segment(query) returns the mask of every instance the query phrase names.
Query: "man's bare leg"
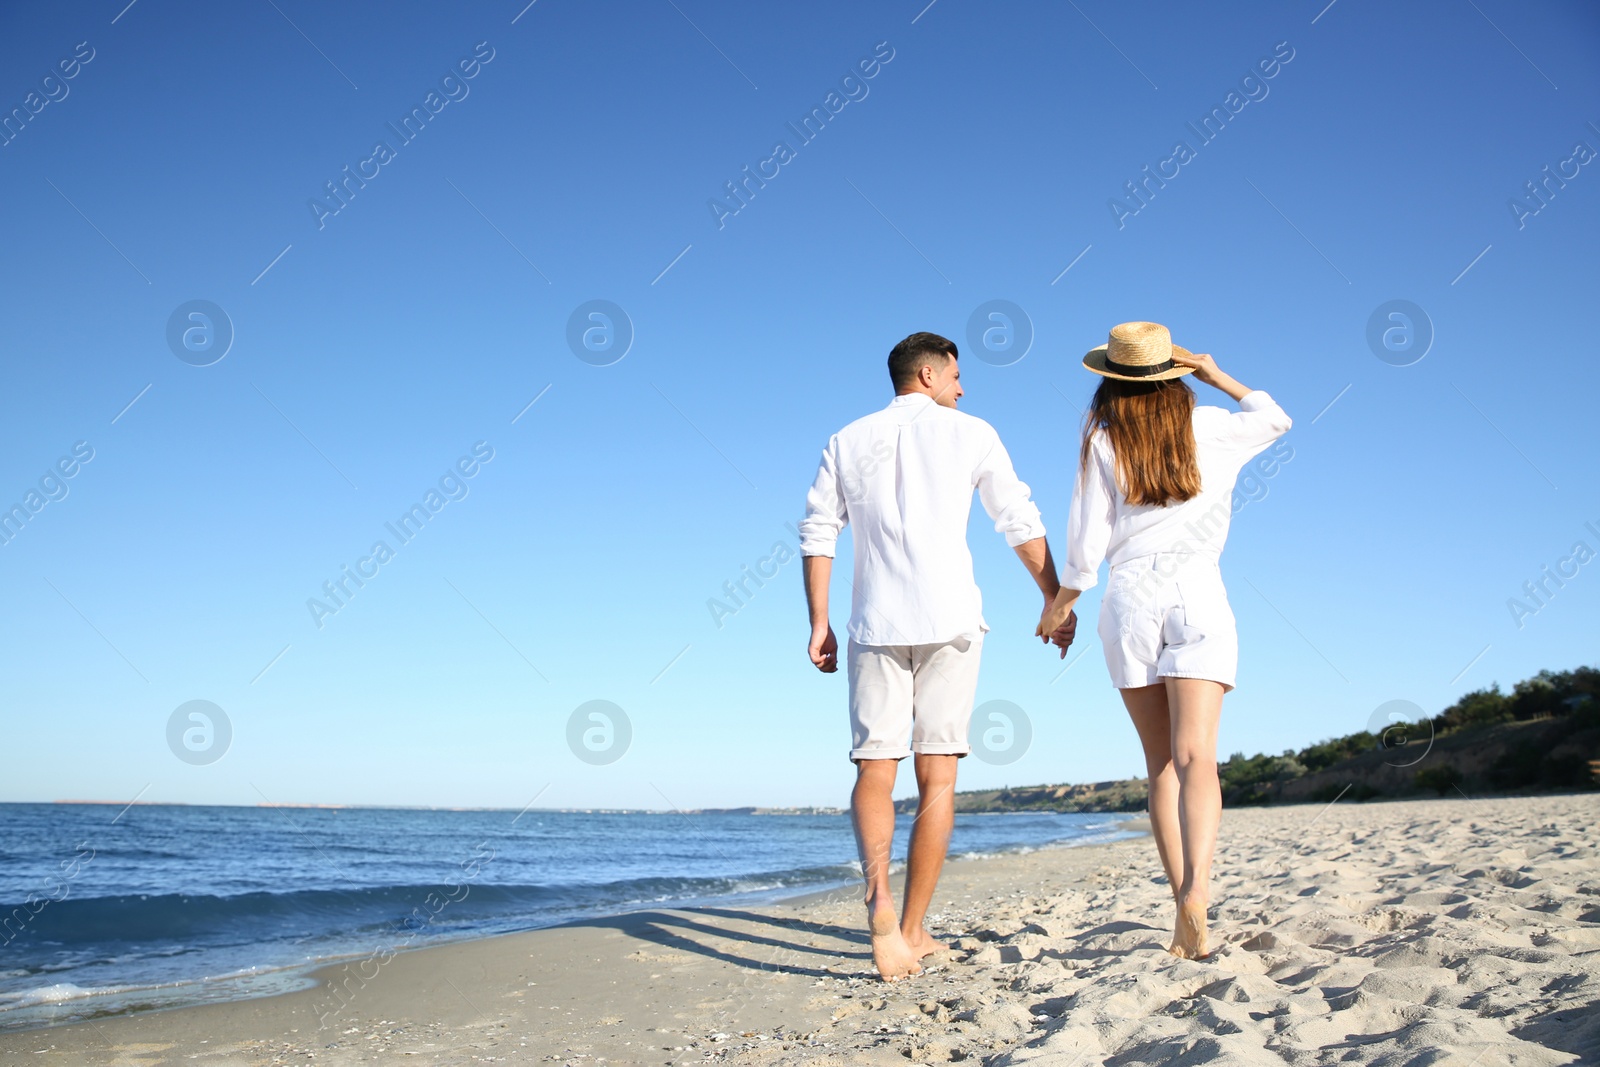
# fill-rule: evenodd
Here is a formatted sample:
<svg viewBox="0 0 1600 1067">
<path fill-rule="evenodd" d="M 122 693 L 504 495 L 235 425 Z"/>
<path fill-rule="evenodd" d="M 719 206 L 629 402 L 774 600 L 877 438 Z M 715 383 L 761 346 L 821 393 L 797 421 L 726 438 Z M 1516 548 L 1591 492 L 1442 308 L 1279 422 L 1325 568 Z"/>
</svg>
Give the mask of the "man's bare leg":
<svg viewBox="0 0 1600 1067">
<path fill-rule="evenodd" d="M 892 795 L 898 763 L 893 759 L 857 760 L 858 776 L 852 796 L 852 817 L 863 868 L 870 935 L 875 966 L 883 979 L 890 982 L 921 972 L 918 956 L 906 942 L 896 917 L 889 882 L 889 868 L 895 819 Z"/>
<path fill-rule="evenodd" d="M 919 790 L 918 817 L 912 828 L 905 891 L 905 900 L 899 927 L 911 950 L 920 958 L 949 947 L 930 937 L 923 923 L 946 856 L 954 820 L 954 792 L 959 758 L 953 755 L 918 755 L 913 759 Z"/>
</svg>

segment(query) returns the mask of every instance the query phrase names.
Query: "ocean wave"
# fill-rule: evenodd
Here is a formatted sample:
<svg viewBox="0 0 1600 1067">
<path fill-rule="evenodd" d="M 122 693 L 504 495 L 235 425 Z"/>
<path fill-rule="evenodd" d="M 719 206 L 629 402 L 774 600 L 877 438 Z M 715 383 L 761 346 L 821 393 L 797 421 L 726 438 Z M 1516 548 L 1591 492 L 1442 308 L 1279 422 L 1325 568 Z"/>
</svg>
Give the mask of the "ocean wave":
<svg viewBox="0 0 1600 1067">
<path fill-rule="evenodd" d="M 542 919 L 680 900 L 789 890 L 853 877 L 850 865 L 832 865 L 731 877 L 651 877 L 588 885 L 503 884 L 465 881 L 448 885 L 438 883 L 277 891 L 256 891 L 230 895 L 166 893 L 73 897 L 51 902 L 33 915 L 24 904 L 0 904 L 0 921 L 10 915 L 19 931 L 11 946 L 47 944 L 57 950 L 83 944 L 106 948 L 117 943 L 228 944 L 271 939 L 313 938 L 323 933 L 404 932 L 445 924 L 456 926 L 522 917 L 536 924 Z"/>
<path fill-rule="evenodd" d="M 80 987 L 68 981 L 8 994 L 0 994 L 0 1009 L 15 1009 L 59 1004 L 91 997 L 121 991 L 115 988 L 100 989 Z"/>
</svg>

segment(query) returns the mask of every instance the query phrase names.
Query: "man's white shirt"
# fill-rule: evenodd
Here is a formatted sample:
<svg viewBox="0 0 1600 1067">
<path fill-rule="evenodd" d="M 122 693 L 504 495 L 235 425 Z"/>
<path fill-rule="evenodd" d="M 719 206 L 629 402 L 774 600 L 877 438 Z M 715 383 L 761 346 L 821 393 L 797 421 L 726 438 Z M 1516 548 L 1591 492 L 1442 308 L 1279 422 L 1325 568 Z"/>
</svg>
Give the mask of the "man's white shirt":
<svg viewBox="0 0 1600 1067">
<path fill-rule="evenodd" d="M 887 407 L 849 424 L 829 440 L 807 499 L 806 516 L 799 525 L 801 554 L 834 557 L 838 535 L 848 523 L 853 526 L 854 570 L 849 637 L 861 645 L 937 644 L 987 630 L 966 536 L 974 488 L 996 528 L 1013 548 L 1046 533 L 1028 486 L 1017 477 L 996 431 L 984 420 L 939 405 L 924 393 L 899 394 Z"/>
</svg>

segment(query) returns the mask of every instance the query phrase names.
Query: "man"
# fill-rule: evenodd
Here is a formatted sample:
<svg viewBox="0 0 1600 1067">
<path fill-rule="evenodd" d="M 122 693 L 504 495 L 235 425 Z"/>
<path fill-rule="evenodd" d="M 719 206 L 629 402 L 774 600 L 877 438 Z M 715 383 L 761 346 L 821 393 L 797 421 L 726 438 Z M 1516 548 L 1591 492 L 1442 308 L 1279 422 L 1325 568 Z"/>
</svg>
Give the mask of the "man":
<svg viewBox="0 0 1600 1067">
<path fill-rule="evenodd" d="M 1060 586 L 1039 513 L 992 426 L 955 409 L 962 391 L 956 345 L 934 333 L 919 332 L 896 344 L 887 361 L 896 396 L 886 408 L 853 422 L 830 439 L 811 490 L 799 534 L 811 627 L 809 657 L 821 672 L 838 670 L 838 646 L 829 622 L 829 583 L 837 538 L 847 522 L 853 526 L 854 578 L 846 657 L 856 782 L 852 796 L 852 815 L 866 883 L 866 904 L 875 966 L 886 981 L 921 973 L 920 959 L 944 947 L 930 937 L 923 924 L 946 853 L 953 822 L 957 760 L 969 752 L 968 733 L 985 625 L 966 537 L 973 490 L 1032 576 L 1048 609 Z M 892 793 L 899 761 L 912 753 L 920 796 L 910 844 L 903 911 L 896 918 L 888 874 L 894 822 Z"/>
</svg>

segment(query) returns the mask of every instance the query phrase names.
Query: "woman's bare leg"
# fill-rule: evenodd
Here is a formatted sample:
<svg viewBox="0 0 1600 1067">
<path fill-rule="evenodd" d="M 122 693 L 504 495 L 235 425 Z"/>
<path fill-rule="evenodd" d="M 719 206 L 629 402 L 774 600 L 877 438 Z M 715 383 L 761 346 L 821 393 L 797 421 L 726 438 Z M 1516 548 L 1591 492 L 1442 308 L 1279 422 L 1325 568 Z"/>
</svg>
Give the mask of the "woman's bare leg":
<svg viewBox="0 0 1600 1067">
<path fill-rule="evenodd" d="M 1211 866 L 1220 822 L 1222 805 L 1216 754 L 1217 733 L 1225 687 L 1209 680 L 1169 677 L 1164 679 L 1171 716 L 1172 760 L 1178 782 L 1178 815 L 1183 861 L 1177 891 L 1178 917 L 1171 953 L 1188 959 L 1203 959 L 1209 952 L 1206 923 Z"/>
<path fill-rule="evenodd" d="M 1119 690 L 1143 746 L 1149 782 L 1148 808 L 1153 837 L 1175 901 L 1184 877 L 1184 853 L 1179 820 L 1179 782 L 1172 761 L 1171 716 L 1165 684 Z"/>
</svg>

